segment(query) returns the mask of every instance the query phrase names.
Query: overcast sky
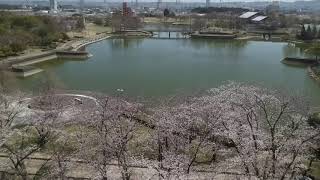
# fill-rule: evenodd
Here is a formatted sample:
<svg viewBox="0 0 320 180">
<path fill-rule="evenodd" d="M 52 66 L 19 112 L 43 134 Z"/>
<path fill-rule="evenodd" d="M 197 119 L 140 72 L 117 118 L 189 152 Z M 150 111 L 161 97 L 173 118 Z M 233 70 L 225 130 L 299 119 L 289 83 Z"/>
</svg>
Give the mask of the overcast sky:
<svg viewBox="0 0 320 180">
<path fill-rule="evenodd" d="M 222 0 L 222 2 L 243 2 L 243 1 L 247 2 L 262 1 L 272 2 L 274 0 Z M 205 2 L 205 0 L 179 0 L 183 2 L 186 1 L 191 2 L 189 1 L 203 2 L 201 1 Z M 288 2 L 293 2 L 298 0 L 281 0 L 279 1 Z M 127 1 L 125 0 L 106 0 L 109 1 L 120 1 L 118 2 Z M 100 1 L 104 1 L 102 0 L 84 0 L 87 1 L 96 1 L 94 2 Z M 164 2 L 170 1 L 174 1 L 175 3 L 175 0 L 161 0 Z M 220 2 L 220 0 L 211 0 L 211 2 Z M 142 1 L 156 1 L 154 0 L 139 0 Z M 60 1 L 65 1 L 63 0 L 57 0 Z M 131 0 L 126 0 L 129 1 Z"/>
<path fill-rule="evenodd" d="M 271 2 L 274 0 L 222 0 L 222 2 L 251 2 L 260 1 Z M 181 2 L 194 2 L 192 1 L 199 2 L 205 2 L 205 0 L 178 0 Z M 91 2 L 102 2 L 105 0 L 86 0 L 84 1 Z M 116 1 L 122 2 L 125 1 L 132 1 L 130 0 L 106 0 L 109 1 L 115 2 Z M 298 0 L 281 0 L 279 1 L 288 2 L 293 2 Z M 57 0 L 58 2 L 69 1 L 78 1 L 76 0 Z M 0 2 L 3 1 L 24 1 L 22 0 L 0 0 Z M 161 0 L 164 2 L 172 1 L 174 2 L 177 0 Z M 211 0 L 211 2 L 220 2 L 220 0 Z M 138 0 L 141 1 L 158 1 L 156 0 Z M 45 0 L 30 0 L 33 1 L 47 1 Z M 310 0 L 306 0 L 304 1 L 308 1 Z M 46 0 L 48 1 L 50 0 Z"/>
<path fill-rule="evenodd" d="M 271 2 L 274 0 L 222 0 L 222 2 L 242 2 L 240 1 L 244 2 L 243 1 L 249 2 L 260 1 L 267 1 Z M 191 2 L 189 1 L 193 2 L 191 1 L 201 2 L 201 1 L 205 2 L 205 0 L 179 0 L 184 2 L 185 1 Z M 281 0 L 279 1 L 292 2 L 297 0 Z M 96 1 L 94 2 L 100 1 L 104 1 L 102 0 L 84 0 L 87 1 Z M 121 2 L 126 0 L 108 0 L 111 1 L 117 1 Z M 220 0 L 211 0 L 211 2 L 220 2 Z M 170 1 L 176 1 L 174 0 L 162 0 L 163 2 Z M 142 1 L 156 1 L 154 0 L 139 0 Z M 63 1 L 65 0 L 61 0 L 59 1 Z M 131 0 L 127 0 L 129 1 Z"/>
<path fill-rule="evenodd" d="M 262 1 L 267 2 L 271 2 L 274 0 L 222 0 L 222 2 L 253 2 Z M 178 0 L 181 2 L 205 2 L 205 0 Z M 130 2 L 133 0 L 107 0 L 107 2 L 122 2 L 127 1 L 125 2 Z M 105 0 L 84 0 L 87 2 L 102 2 Z M 158 0 L 139 0 L 137 1 L 144 2 L 155 2 Z M 280 2 L 293 2 L 297 0 L 295 0 L 280 0 Z M 176 0 L 161 0 L 164 2 L 176 2 Z M 78 1 L 76 0 L 57 0 L 58 2 L 69 1 Z M 220 2 L 220 0 L 209 0 L 212 2 Z M 20 0 L 9 0 L 11 1 L 22 1 Z M 1 1 L 5 1 L 7 2 L 8 0 L 0 0 L 1 3 Z M 34 1 L 36 0 L 32 0 L 30 1 Z M 309 0 L 304 0 L 307 1 Z M 42 0 L 38 0 L 40 1 Z M 48 1 L 50 0 L 46 0 Z"/>
<path fill-rule="evenodd" d="M 274 0 L 221 0 L 223 2 L 256 2 L 258 1 L 271 2 Z M 204 2 L 207 0 L 178 0 L 181 2 Z M 115 1 L 121 2 L 125 1 L 129 2 L 132 0 L 108 0 L 106 1 L 117 2 Z M 298 0 L 280 0 L 280 2 L 293 2 Z M 138 1 L 145 2 L 149 2 L 158 1 L 156 0 L 139 0 Z M 95 2 L 99 2 L 99 1 L 103 2 L 103 0 L 84 0 L 88 2 L 92 1 Z M 161 0 L 164 2 L 176 2 L 176 0 Z M 220 2 L 220 0 L 210 0 L 212 2 Z M 66 1 L 66 0 L 57 0 L 60 1 Z M 68 0 L 67 1 L 71 1 L 72 0 Z M 308 1 L 310 0 L 306 0 L 304 1 Z"/>
</svg>

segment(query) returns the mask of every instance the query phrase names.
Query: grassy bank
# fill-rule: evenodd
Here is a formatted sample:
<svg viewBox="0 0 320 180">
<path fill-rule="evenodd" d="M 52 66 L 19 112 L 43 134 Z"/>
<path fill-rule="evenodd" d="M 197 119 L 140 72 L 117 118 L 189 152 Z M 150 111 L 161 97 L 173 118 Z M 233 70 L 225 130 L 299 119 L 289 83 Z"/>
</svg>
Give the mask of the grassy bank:
<svg viewBox="0 0 320 180">
<path fill-rule="evenodd" d="M 70 38 L 65 32 L 72 29 L 81 29 L 80 19 L 72 17 L 73 18 L 66 18 L 46 16 L 22 16 L 7 12 L 0 12 L 0 58 L 5 58 L 5 57 L 18 55 L 22 52 L 28 49 L 51 49 L 56 47 L 60 43 L 64 42 Z"/>
</svg>

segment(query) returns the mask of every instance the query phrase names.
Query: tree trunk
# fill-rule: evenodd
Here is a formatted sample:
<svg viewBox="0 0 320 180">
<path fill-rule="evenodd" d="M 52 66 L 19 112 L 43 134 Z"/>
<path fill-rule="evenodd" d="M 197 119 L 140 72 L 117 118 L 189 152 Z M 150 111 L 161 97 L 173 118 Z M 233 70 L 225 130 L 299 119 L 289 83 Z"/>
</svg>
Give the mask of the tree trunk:
<svg viewBox="0 0 320 180">
<path fill-rule="evenodd" d="M 162 166 L 162 158 L 163 160 L 162 153 L 162 147 L 161 142 L 159 138 L 160 138 L 158 134 L 158 156 L 159 170 L 159 180 L 162 179 L 162 174 L 161 176 L 160 169 L 164 168 Z"/>
</svg>

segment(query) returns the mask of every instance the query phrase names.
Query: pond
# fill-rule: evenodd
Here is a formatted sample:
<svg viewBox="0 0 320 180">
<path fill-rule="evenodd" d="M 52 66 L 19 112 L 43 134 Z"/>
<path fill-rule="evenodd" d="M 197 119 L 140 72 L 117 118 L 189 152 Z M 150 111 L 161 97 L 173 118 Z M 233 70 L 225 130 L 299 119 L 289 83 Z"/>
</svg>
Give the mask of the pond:
<svg viewBox="0 0 320 180">
<path fill-rule="evenodd" d="M 45 69 L 45 73 L 41 73 L 21 80 L 23 85 L 31 89 L 38 86 L 41 79 L 49 77 L 68 89 L 79 90 L 89 90 L 113 94 L 117 92 L 117 89 L 123 89 L 126 95 L 133 96 L 155 97 L 173 95 L 179 93 L 192 93 L 218 86 L 230 80 L 239 82 L 254 83 L 272 88 L 279 88 L 303 94 L 311 98 L 313 102 L 320 104 L 320 89 L 317 83 L 308 76 L 306 68 L 288 66 L 281 63 L 282 59 L 287 56 L 295 57 L 304 55 L 298 49 L 286 43 L 263 42 L 253 41 L 238 41 L 234 40 L 226 41 L 191 39 L 109 39 L 88 46 L 86 50 L 94 55 L 86 61 L 57 60 L 49 63 L 39 64 L 38 66 Z"/>
</svg>

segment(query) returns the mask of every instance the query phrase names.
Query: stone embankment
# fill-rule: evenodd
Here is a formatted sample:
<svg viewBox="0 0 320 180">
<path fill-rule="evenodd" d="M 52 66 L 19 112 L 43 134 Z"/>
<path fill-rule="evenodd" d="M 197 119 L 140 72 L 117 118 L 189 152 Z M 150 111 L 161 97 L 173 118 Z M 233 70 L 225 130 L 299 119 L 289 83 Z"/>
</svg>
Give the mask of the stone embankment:
<svg viewBox="0 0 320 180">
<path fill-rule="evenodd" d="M 299 66 L 307 67 L 307 72 L 309 76 L 313 79 L 318 82 L 320 82 L 320 76 L 315 72 L 315 68 L 318 68 L 319 66 L 320 65 L 318 60 L 317 59 L 301 58 L 291 58 L 287 57 L 283 59 L 282 62 L 283 63 L 288 65 Z"/>
<path fill-rule="evenodd" d="M 295 58 L 287 57 L 283 59 L 282 62 L 282 63 L 290 65 L 298 65 L 309 66 L 313 66 L 318 65 L 318 61 L 314 59 L 306 58 Z"/>
<path fill-rule="evenodd" d="M 79 41 L 78 42 L 73 44 L 71 47 L 72 51 L 78 51 L 82 48 L 88 45 L 104 40 L 111 37 L 110 35 L 99 35 L 101 36 L 96 36 L 92 38 L 86 39 Z"/>
<path fill-rule="evenodd" d="M 24 65 L 28 65 L 27 61 L 28 62 L 37 62 L 37 63 L 57 58 L 56 54 L 54 50 L 51 50 L 49 51 L 37 53 L 33 53 L 26 55 L 15 57 L 11 57 L 0 61 L 0 66 L 5 67 L 11 67 L 9 66 L 25 63 Z"/>
<path fill-rule="evenodd" d="M 112 33 L 113 38 L 114 37 L 127 38 L 139 38 L 139 37 L 143 38 L 148 37 L 152 37 L 153 35 L 153 33 L 148 31 L 140 30 L 126 30 L 124 31 L 117 31 Z"/>
<path fill-rule="evenodd" d="M 315 81 L 320 82 L 319 79 L 320 81 L 320 77 L 317 75 L 318 74 L 314 72 L 313 68 L 315 68 L 315 66 L 308 66 L 307 70 L 308 72 L 308 74 L 311 78 L 315 80 Z"/>
<path fill-rule="evenodd" d="M 109 38 L 111 36 L 105 35 L 93 36 L 95 37 L 80 40 L 72 41 L 65 43 L 53 50 L 45 51 L 47 52 L 34 53 L 26 55 L 15 57 L 11 57 L 0 61 L 0 67 L 15 72 L 19 76 L 24 77 L 32 75 L 38 73 L 43 71 L 38 68 L 32 66 L 32 65 L 44 62 L 61 58 L 74 59 L 85 59 L 91 56 L 87 51 L 81 51 L 81 48 L 93 43 Z"/>
<path fill-rule="evenodd" d="M 226 33 L 218 32 L 212 33 L 206 32 L 208 33 L 204 33 L 200 32 L 202 33 L 195 33 L 191 34 L 191 38 L 202 38 L 217 39 L 234 39 L 238 36 L 236 34 L 230 33 Z"/>
</svg>

